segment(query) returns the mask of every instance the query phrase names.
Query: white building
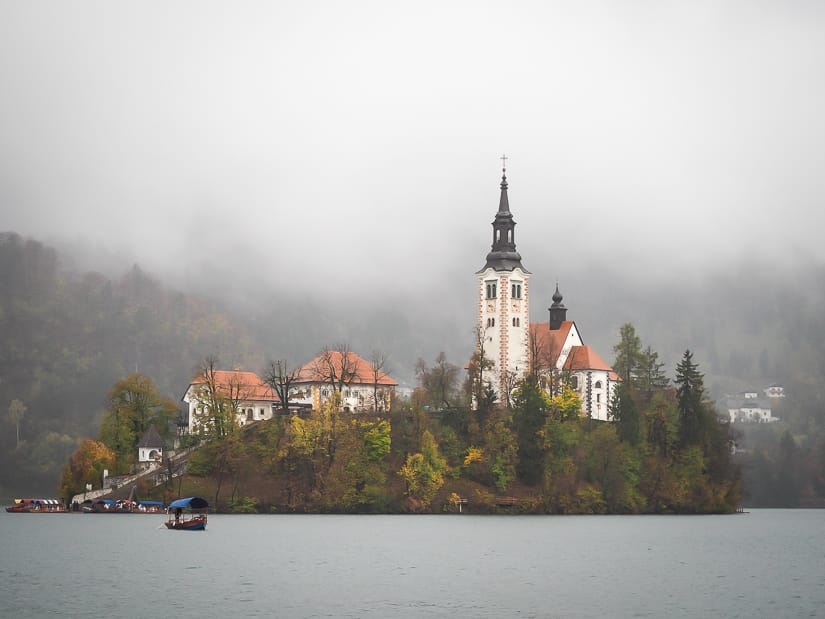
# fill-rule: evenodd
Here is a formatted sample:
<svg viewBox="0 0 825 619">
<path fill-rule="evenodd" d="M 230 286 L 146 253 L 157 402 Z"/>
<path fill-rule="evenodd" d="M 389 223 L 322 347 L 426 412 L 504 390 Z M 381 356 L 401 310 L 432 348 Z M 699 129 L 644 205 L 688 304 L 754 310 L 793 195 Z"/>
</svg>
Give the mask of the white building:
<svg viewBox="0 0 825 619">
<path fill-rule="evenodd" d="M 139 466 L 146 468 L 152 464 L 161 463 L 163 454 L 163 441 L 159 434 L 154 426 L 150 426 L 143 435 L 138 444 L 138 460 Z"/>
<path fill-rule="evenodd" d="M 584 344 L 575 322 L 566 319 L 567 308 L 562 304 L 563 298 L 556 285 L 548 322 L 531 324 L 531 347 L 534 357 L 533 361 L 538 369 L 542 385 L 549 392 L 553 392 L 562 379 L 576 390 L 582 400 L 582 416 L 607 422 L 610 403 L 614 396 L 620 378 L 595 350 Z"/>
<path fill-rule="evenodd" d="M 198 434 L 205 430 L 211 422 L 210 406 L 217 396 L 225 404 L 235 408 L 235 421 L 240 426 L 259 420 L 271 419 L 275 410 L 279 407 L 280 400 L 274 390 L 255 373 L 237 370 L 214 370 L 208 380 L 204 375 L 195 376 L 181 400 L 188 405 L 188 430 L 190 434 Z M 217 393 L 209 393 L 213 388 Z"/>
<path fill-rule="evenodd" d="M 484 267 L 477 274 L 477 327 L 478 345 L 483 351 L 485 358 L 493 364 L 487 372 L 487 380 L 501 399 L 501 394 L 512 389 L 514 382 L 513 378 L 522 378 L 528 369 L 529 355 L 529 304 L 530 292 L 529 281 L 530 273 L 521 265 L 521 256 L 516 250 L 514 234 L 515 223 L 509 208 L 508 187 L 505 170 L 503 170 L 499 208 L 492 223 L 493 229 L 493 242 Z"/>
<path fill-rule="evenodd" d="M 325 350 L 299 369 L 290 389 L 289 401 L 291 405 L 306 406 L 318 411 L 324 402 L 330 401 L 335 392 L 339 392 L 341 399 L 340 409 L 345 412 L 385 412 L 389 410 L 397 383 L 394 379 L 378 367 L 349 350 Z"/>
<path fill-rule="evenodd" d="M 563 376 L 582 396 L 582 415 L 607 421 L 609 404 L 613 396 L 618 378 L 609 365 L 593 350 L 584 344 L 575 323 L 566 319 L 566 311 L 557 285 L 548 323 L 530 324 L 530 272 L 523 267 L 520 254 L 516 250 L 514 234 L 515 223 L 510 211 L 506 173 L 503 169 L 499 207 L 493 222 L 493 242 L 484 267 L 477 274 L 477 349 L 493 367 L 484 372 L 485 380 L 495 391 L 500 401 L 530 369 L 532 361 L 540 367 L 544 387 L 551 393 Z"/>
<path fill-rule="evenodd" d="M 781 385 L 775 383 L 770 385 L 763 390 L 764 395 L 769 398 L 785 398 L 784 387 Z"/>
<path fill-rule="evenodd" d="M 731 423 L 770 423 L 779 421 L 779 418 L 772 415 L 772 410 L 770 402 L 767 398 L 759 398 L 757 392 L 745 392 L 728 398 L 725 407 L 728 412 Z"/>
</svg>

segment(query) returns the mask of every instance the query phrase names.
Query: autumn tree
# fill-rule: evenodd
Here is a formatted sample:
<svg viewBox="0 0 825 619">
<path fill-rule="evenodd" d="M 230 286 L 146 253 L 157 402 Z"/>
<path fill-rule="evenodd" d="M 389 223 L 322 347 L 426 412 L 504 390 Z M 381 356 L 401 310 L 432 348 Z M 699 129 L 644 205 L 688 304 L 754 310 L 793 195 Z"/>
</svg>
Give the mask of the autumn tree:
<svg viewBox="0 0 825 619">
<path fill-rule="evenodd" d="M 334 392 L 341 394 L 345 386 L 350 385 L 358 376 L 358 356 L 352 352 L 347 344 L 339 344 L 332 348 L 324 347 L 314 362 L 312 369 L 316 377 L 322 382 L 330 385 Z"/>
<path fill-rule="evenodd" d="M 548 355 L 545 339 L 539 330 L 530 329 L 528 337 L 529 359 L 529 367 L 528 374 L 532 375 L 537 381 L 552 368 Z"/>
<path fill-rule="evenodd" d="M 436 356 L 435 364 L 431 369 L 421 358 L 416 362 L 415 370 L 421 387 L 426 393 L 430 405 L 439 408 L 450 408 L 455 404 L 458 381 L 458 367 L 448 361 L 445 353 L 441 352 Z"/>
<path fill-rule="evenodd" d="M 383 379 L 387 376 L 388 368 L 387 370 L 388 358 L 381 352 L 376 350 L 371 353 L 369 370 L 373 391 L 373 412 L 378 413 L 380 407 L 382 410 L 387 408 L 386 404 L 387 402 L 386 395 L 381 391 L 379 399 L 379 390 Z"/>
<path fill-rule="evenodd" d="M 419 502 L 422 508 L 428 507 L 437 492 L 444 483 L 444 473 L 446 469 L 446 462 L 439 452 L 438 445 L 430 430 L 425 430 L 422 435 L 419 452 L 409 455 L 398 473 L 406 483 L 408 496 Z"/>
<path fill-rule="evenodd" d="M 476 343 L 475 350 L 468 365 L 467 391 L 471 402 L 479 410 L 486 411 L 490 409 L 495 402 L 496 396 L 495 390 L 486 376 L 488 371 L 494 367 L 494 363 L 486 355 L 485 351 L 486 337 L 483 330 L 476 327 Z"/>
<path fill-rule="evenodd" d="M 103 417 L 99 437 L 102 442 L 112 449 L 116 457 L 116 470 L 120 473 L 128 472 L 131 463 L 136 459 L 138 442 L 150 426 L 154 426 L 162 436 L 167 436 L 178 412 L 178 407 L 175 402 L 162 396 L 151 379 L 140 374 L 133 374 L 116 382 L 109 392 L 107 398 L 107 407 Z"/>
<path fill-rule="evenodd" d="M 115 463 L 115 453 L 103 443 L 92 439 L 85 439 L 79 445 L 63 469 L 59 485 L 61 495 L 69 500 L 75 495 L 84 491 L 87 483 L 98 488 L 102 483 L 103 470 L 112 468 Z"/>
<path fill-rule="evenodd" d="M 209 356 L 199 366 L 196 373 L 194 397 L 197 403 L 196 408 L 196 426 L 201 435 L 210 440 L 220 440 L 232 434 L 237 427 L 237 417 L 241 402 L 249 398 L 248 388 L 238 375 L 232 372 L 221 374 L 217 367 L 217 361 L 215 357 Z M 229 376 L 225 380 L 221 376 Z"/>
<path fill-rule="evenodd" d="M 276 361 L 270 361 L 268 368 L 264 373 L 263 379 L 275 392 L 278 396 L 280 403 L 280 408 L 286 413 L 289 409 L 289 404 L 290 390 L 293 384 L 298 378 L 300 368 L 295 367 L 291 367 L 286 359 L 280 359 Z"/>
<path fill-rule="evenodd" d="M 557 394 L 551 397 L 548 401 L 548 405 L 549 417 L 558 421 L 566 421 L 576 419 L 581 415 L 582 400 L 578 393 L 566 382 Z"/>
<path fill-rule="evenodd" d="M 485 441 L 485 451 L 493 484 L 499 491 L 504 492 L 515 477 L 518 458 L 518 439 L 509 422 L 509 415 L 497 415 L 487 423 L 484 437 Z"/>
<path fill-rule="evenodd" d="M 13 399 L 8 406 L 7 417 L 10 423 L 14 424 L 16 431 L 16 447 L 20 447 L 20 423 L 27 411 L 27 408 L 23 402 L 17 399 Z"/>
</svg>

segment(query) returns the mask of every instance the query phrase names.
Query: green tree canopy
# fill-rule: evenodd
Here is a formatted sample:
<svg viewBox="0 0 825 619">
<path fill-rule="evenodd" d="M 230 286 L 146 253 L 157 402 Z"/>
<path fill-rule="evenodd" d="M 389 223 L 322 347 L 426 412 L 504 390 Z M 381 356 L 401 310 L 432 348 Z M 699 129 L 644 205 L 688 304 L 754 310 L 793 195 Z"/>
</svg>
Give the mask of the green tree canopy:
<svg viewBox="0 0 825 619">
<path fill-rule="evenodd" d="M 617 388 L 616 393 L 610 408 L 609 413 L 616 423 L 618 436 L 621 441 L 626 441 L 633 445 L 638 445 L 641 437 L 641 422 L 639 409 L 633 397 L 631 387 L 625 382 L 621 382 Z"/>
<path fill-rule="evenodd" d="M 704 392 L 703 375 L 698 370 L 697 364 L 693 362 L 693 355 L 690 350 L 686 350 L 676 369 L 677 403 L 680 420 L 680 444 L 684 446 L 701 444 L 703 438 L 702 434 L 706 424 L 706 411 L 704 405 Z"/>
<path fill-rule="evenodd" d="M 108 394 L 108 405 L 103 417 L 99 439 L 116 454 L 116 470 L 120 473 L 128 472 L 130 465 L 137 459 L 137 446 L 144 433 L 153 425 L 162 437 L 168 436 L 170 427 L 178 412 L 178 405 L 171 400 L 162 396 L 151 379 L 140 374 L 132 374 L 126 378 L 117 381 Z"/>
<path fill-rule="evenodd" d="M 630 323 L 624 323 L 620 329 L 620 342 L 614 346 L 615 360 L 613 364 L 613 368 L 623 381 L 627 383 L 635 384 L 638 373 L 643 364 L 643 354 L 641 348 L 641 340 L 637 334 L 634 326 Z"/>
</svg>

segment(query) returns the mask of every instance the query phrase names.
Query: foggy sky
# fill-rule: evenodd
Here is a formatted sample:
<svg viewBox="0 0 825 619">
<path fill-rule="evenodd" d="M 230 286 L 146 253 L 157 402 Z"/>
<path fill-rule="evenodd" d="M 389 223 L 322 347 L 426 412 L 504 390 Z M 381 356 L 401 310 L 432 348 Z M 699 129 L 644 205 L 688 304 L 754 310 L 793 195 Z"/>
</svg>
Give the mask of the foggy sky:
<svg viewBox="0 0 825 619">
<path fill-rule="evenodd" d="M 825 106 L 825 9 L 819 2 L 630 2 L 414 2 L 241 2 L 48 2 L 4 4 L 0 33 L 0 228 L 46 240 L 61 240 L 124 259 L 182 282 L 209 274 L 236 292 L 230 281 L 353 298 L 417 292 L 437 296 L 447 312 L 474 308 L 474 273 L 484 265 L 499 195 L 500 155 L 506 153 L 517 246 L 534 278 L 534 315 L 543 319 L 556 280 L 575 288 L 589 285 L 571 278 L 608 265 L 645 278 L 689 277 L 713 262 L 750 255 L 762 259 L 822 261 Z"/>
</svg>

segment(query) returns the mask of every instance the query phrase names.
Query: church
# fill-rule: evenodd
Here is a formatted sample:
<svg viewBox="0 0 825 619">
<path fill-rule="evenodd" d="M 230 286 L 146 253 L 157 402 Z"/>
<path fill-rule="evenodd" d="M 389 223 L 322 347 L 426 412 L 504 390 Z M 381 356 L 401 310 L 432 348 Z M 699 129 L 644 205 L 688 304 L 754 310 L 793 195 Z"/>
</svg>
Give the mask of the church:
<svg viewBox="0 0 825 619">
<path fill-rule="evenodd" d="M 530 323 L 531 273 L 524 267 L 515 242 L 515 222 L 509 206 L 506 167 L 503 166 L 498 210 L 493 221 L 493 241 L 484 266 L 477 274 L 477 357 L 485 359 L 488 366 L 482 380 L 494 390 L 499 401 L 504 401 L 522 378 L 532 371 L 538 376 L 541 386 L 551 395 L 563 380 L 577 391 L 582 401 L 582 416 L 608 421 L 608 409 L 619 379 L 615 372 L 593 349 L 585 345 L 575 322 L 567 319 L 567 311 L 557 284 L 549 311 L 549 320 L 541 323 Z"/>
</svg>

